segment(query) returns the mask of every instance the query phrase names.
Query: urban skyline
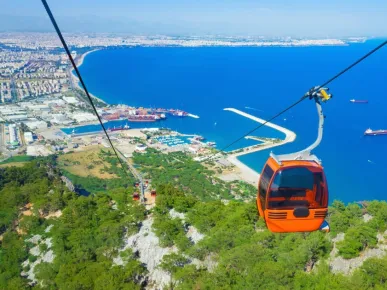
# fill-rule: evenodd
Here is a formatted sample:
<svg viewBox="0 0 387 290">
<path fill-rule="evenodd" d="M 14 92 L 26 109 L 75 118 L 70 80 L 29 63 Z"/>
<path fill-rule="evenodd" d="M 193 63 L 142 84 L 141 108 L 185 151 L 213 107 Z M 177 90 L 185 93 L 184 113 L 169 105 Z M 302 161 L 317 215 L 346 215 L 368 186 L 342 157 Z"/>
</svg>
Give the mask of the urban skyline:
<svg viewBox="0 0 387 290">
<path fill-rule="evenodd" d="M 312 37 L 387 36 L 387 28 L 383 24 L 387 9 L 387 4 L 378 0 L 371 3 L 365 3 L 361 1 L 341 1 L 337 3 L 331 0 L 320 3 L 313 1 L 297 0 L 290 3 L 281 0 L 274 3 L 263 1 L 258 2 L 245 0 L 236 2 L 228 1 L 194 1 L 196 2 L 168 0 L 162 3 L 152 0 L 144 2 L 113 0 L 108 3 L 101 1 L 88 1 L 76 2 L 72 0 L 65 3 L 58 1 L 48 1 L 63 31 L 70 32 L 125 33 L 149 35 L 154 34 L 201 35 L 212 34 L 278 37 L 288 36 L 297 37 Z M 53 31 L 40 1 L 15 0 L 17 1 L 2 1 L 2 10 L 0 20 L 0 31 Z"/>
</svg>

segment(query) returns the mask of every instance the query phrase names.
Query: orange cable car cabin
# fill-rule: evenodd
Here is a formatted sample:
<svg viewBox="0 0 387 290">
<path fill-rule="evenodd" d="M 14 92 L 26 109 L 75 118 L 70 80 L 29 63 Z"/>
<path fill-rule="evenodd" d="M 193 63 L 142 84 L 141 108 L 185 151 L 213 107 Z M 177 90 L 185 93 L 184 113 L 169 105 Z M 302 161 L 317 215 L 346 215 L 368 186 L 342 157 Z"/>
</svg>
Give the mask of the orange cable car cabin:
<svg viewBox="0 0 387 290">
<path fill-rule="evenodd" d="M 291 232 L 309 232 L 318 230 L 329 231 L 329 226 L 325 219 L 328 209 L 328 187 L 321 161 L 314 155 L 310 151 L 318 146 L 322 138 L 324 118 L 321 107 L 320 100 L 325 101 L 332 97 L 325 92 L 326 89 L 319 89 L 312 96 L 316 102 L 316 105 L 319 116 L 319 127 L 317 140 L 307 148 L 299 152 L 277 156 L 271 153 L 264 167 L 259 180 L 257 198 L 257 205 L 260 216 L 264 218 L 268 229 L 272 232 L 282 233 Z"/>
<path fill-rule="evenodd" d="M 260 177 L 257 203 L 260 215 L 265 219 L 268 229 L 273 232 L 309 232 L 319 230 L 324 221 L 327 214 L 328 196 L 328 190 L 323 168 L 317 163 L 313 161 L 287 161 L 279 162 L 272 157 L 270 157 L 267 162 Z"/>
</svg>

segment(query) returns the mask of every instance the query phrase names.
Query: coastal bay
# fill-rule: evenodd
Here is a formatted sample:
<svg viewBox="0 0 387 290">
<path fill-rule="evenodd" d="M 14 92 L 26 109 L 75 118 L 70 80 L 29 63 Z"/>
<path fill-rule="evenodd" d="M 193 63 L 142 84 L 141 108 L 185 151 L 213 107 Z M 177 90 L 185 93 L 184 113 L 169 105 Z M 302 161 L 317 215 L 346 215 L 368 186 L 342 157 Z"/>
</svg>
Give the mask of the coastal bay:
<svg viewBox="0 0 387 290">
<path fill-rule="evenodd" d="M 258 125 L 254 121 L 222 109 L 231 107 L 242 110 L 246 107 L 249 114 L 266 120 L 299 98 L 311 87 L 325 80 L 327 76 L 339 70 L 376 44 L 376 40 L 369 42 L 340 47 L 260 48 L 186 48 L 144 47 L 98 51 L 88 55 L 80 69 L 90 92 L 109 103 L 123 103 L 135 106 L 162 107 L 176 107 L 199 115 L 201 119 L 185 118 L 181 119 L 171 118 L 157 124 L 184 133 L 201 135 L 217 143 L 217 148 L 222 148 Z M 362 64 L 364 69 L 355 69 L 331 85 L 331 90 L 335 97 L 323 107 L 327 117 L 322 142 L 315 152 L 322 161 L 328 177 L 332 200 L 337 198 L 347 202 L 365 199 L 364 192 L 372 199 L 384 199 L 384 193 L 373 180 L 383 178 L 382 164 L 387 162 L 386 156 L 382 154 L 386 145 L 385 137 L 362 137 L 366 128 L 387 128 L 386 120 L 382 118 L 387 102 L 377 90 L 387 69 L 379 64 L 386 56 L 386 52 L 382 51 Z M 276 124 L 297 133 L 297 139 L 290 143 L 238 157 L 239 161 L 257 172 L 261 170 L 271 149 L 276 154 L 296 152 L 312 143 L 317 134 L 317 115 L 314 107 L 309 101 L 305 101 L 276 120 Z M 265 126 L 255 132 L 254 136 L 284 139 L 284 134 L 272 128 Z M 236 149 L 257 144 L 256 141 L 243 139 L 229 150 Z M 348 101 L 353 98 L 369 99 L 369 104 L 365 106 L 354 105 Z M 114 71 L 105 71 L 109 63 L 114 63 Z M 364 71 L 376 72 L 372 76 Z M 328 66 L 325 59 L 330 59 Z"/>
</svg>

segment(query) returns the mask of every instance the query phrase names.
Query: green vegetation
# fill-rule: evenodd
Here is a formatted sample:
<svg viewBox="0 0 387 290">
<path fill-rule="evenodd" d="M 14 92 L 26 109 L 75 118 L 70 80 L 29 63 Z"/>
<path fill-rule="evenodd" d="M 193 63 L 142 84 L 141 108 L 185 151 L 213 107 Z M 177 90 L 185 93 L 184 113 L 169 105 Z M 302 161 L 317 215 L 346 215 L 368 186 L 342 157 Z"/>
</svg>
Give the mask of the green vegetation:
<svg viewBox="0 0 387 290">
<path fill-rule="evenodd" d="M 55 276 L 54 280 L 42 280 L 48 283 L 55 283 L 55 289 L 107 289 L 100 285 L 110 286 L 108 289 L 116 289 L 125 285 L 129 287 L 135 287 L 134 278 L 143 273 L 144 269 L 139 262 L 132 260 L 123 267 L 113 265 L 112 259 L 118 255 L 118 249 L 122 244 L 125 229 L 129 234 L 136 231 L 143 215 L 143 208 L 127 200 L 124 204 L 120 204 L 120 210 L 113 210 L 111 204 L 111 196 L 80 197 L 71 201 L 63 211 L 62 217 L 54 223 L 52 234 L 54 242 L 53 250 L 57 256 L 52 266 L 45 264 L 44 267 L 51 267 L 50 274 Z M 118 193 L 125 201 L 125 192 Z M 46 275 L 48 271 L 38 272 L 38 279 L 40 274 Z"/>
<path fill-rule="evenodd" d="M 344 289 L 359 289 L 358 285 L 364 285 L 360 289 L 384 289 L 386 281 L 387 258 L 379 259 L 370 259 L 350 276 L 332 273 L 327 263 L 332 247 L 331 239 L 337 233 L 329 234 L 318 232 L 308 233 L 274 234 L 265 229 L 262 219 L 258 218 L 254 202 L 244 202 L 230 201 L 226 204 L 216 200 L 204 202 L 193 196 L 185 194 L 173 185 L 159 186 L 154 213 L 155 218 L 154 229 L 165 246 L 177 245 L 179 252 L 164 256 L 161 268 L 172 274 L 173 280 L 170 285 L 178 289 Z M 330 220 L 338 225 L 339 217 L 343 219 L 342 227 L 346 236 L 344 241 L 338 243 L 340 254 L 345 258 L 355 257 L 360 251 L 377 245 L 375 225 L 380 225 L 379 221 L 372 224 L 372 221 L 384 217 L 382 210 L 387 204 L 383 202 L 371 202 L 366 209 L 374 213 L 374 218 L 367 223 L 363 221 L 363 210 L 356 204 L 350 204 L 346 207 L 343 203 L 335 201 L 331 210 Z M 204 238 L 195 245 L 191 240 L 187 245 L 181 246 L 181 241 L 189 225 L 196 227 L 200 233 L 204 234 Z M 185 225 L 179 218 L 171 219 L 170 212 L 171 208 L 185 215 Z M 189 262 L 194 258 L 202 260 L 199 269 Z M 374 262 L 379 267 L 374 267 L 370 261 Z M 365 275 L 371 272 L 373 276 Z"/>
<path fill-rule="evenodd" d="M 333 238 L 344 232 L 344 239 L 336 244 L 338 255 L 346 259 L 361 256 L 366 250 L 380 246 L 380 236 L 387 228 L 387 202 L 372 201 L 361 205 L 354 203 L 346 205 L 338 201 L 332 203 L 328 220 L 333 231 L 329 234 L 319 232 L 307 233 L 273 234 L 267 230 L 263 221 L 258 215 L 254 198 L 256 191 L 254 187 L 238 181 L 229 183 L 218 180 L 213 172 L 181 153 L 159 154 L 151 150 L 144 155 L 136 154 L 134 158 L 142 171 L 152 177 L 152 185 L 157 187 L 156 205 L 151 211 L 154 232 L 159 238 L 161 247 L 177 246 L 178 251 L 164 256 L 159 267 L 172 275 L 172 281 L 165 289 L 351 289 L 387 289 L 387 256 L 368 259 L 350 275 L 335 274 L 329 269 L 333 259 Z M 100 151 L 101 164 L 108 163 L 107 169 L 120 178 L 102 179 L 95 177 L 83 177 L 65 172 L 75 184 L 94 191 L 94 195 L 80 196 L 68 190 L 59 177 L 63 169 L 56 167 L 57 161 L 55 157 L 36 159 L 19 168 L 14 167 L 0 168 L 0 289 L 141 289 L 141 282 L 147 273 L 145 267 L 138 260 L 138 253 L 133 253 L 130 249 L 122 251 L 124 236 L 136 233 L 147 212 L 144 207 L 132 199 L 125 186 L 132 187 L 128 178 L 123 176 L 120 165 L 109 151 Z M 38 249 L 43 254 L 52 251 L 54 258 L 52 262 L 41 262 L 34 267 L 33 263 L 41 260 L 32 248 Z M 38 283 L 31 286 L 28 279 L 20 273 L 34 270 Z M 196 240 L 187 237 L 187 231 L 193 227 L 202 235 Z M 38 234 L 45 240 L 50 238 L 52 243 L 30 241 Z M 118 257 L 122 259 L 124 265 L 116 265 L 112 260 Z M 234 195 L 242 197 L 244 201 L 233 199 Z M 53 213 L 59 213 L 56 217 L 52 218 Z M 95 160 L 89 163 L 97 166 Z"/>
<path fill-rule="evenodd" d="M 53 243 L 51 249 L 55 256 L 53 263 L 42 262 L 35 267 L 34 272 L 41 284 L 35 285 L 34 289 L 140 289 L 138 281 L 146 271 L 133 255 L 126 255 L 123 266 L 113 265 L 113 258 L 119 256 L 119 249 L 122 245 L 124 234 L 135 233 L 144 217 L 144 208 L 133 201 L 124 189 L 107 190 L 104 195 L 77 196 L 74 192 L 69 192 L 60 179 L 51 159 L 45 160 L 40 159 L 29 163 L 21 168 L 12 167 L 0 169 L 0 234 L 2 239 L 0 250 L 0 289 L 30 289 L 27 279 L 21 276 L 22 270 L 28 271 L 32 266 L 23 267 L 22 263 L 27 260 L 31 263 L 38 261 L 38 257 L 29 253 L 30 249 L 36 245 L 26 240 L 39 233 L 44 238 L 52 238 Z M 54 219 L 46 219 L 48 214 L 56 211 L 61 211 L 62 215 Z M 45 243 L 39 243 L 38 250 L 45 252 L 50 249 Z M 23 213 L 27 208 L 31 211 L 28 215 Z M 52 224 L 51 231 L 45 231 Z"/>
<path fill-rule="evenodd" d="M 257 193 L 251 194 L 251 188 L 247 184 L 243 186 L 244 182 L 239 182 L 239 188 L 234 193 L 231 187 L 231 183 L 224 182 L 215 176 L 215 172 L 206 168 L 186 154 L 179 152 L 175 152 L 167 154 L 161 154 L 157 151 L 153 149 L 148 149 L 146 154 L 133 153 L 133 159 L 134 163 L 140 166 L 140 170 L 150 178 L 152 179 L 152 184 L 155 186 L 168 184 L 172 184 L 180 189 L 182 192 L 189 193 L 200 198 L 201 200 L 206 201 L 217 199 L 234 199 L 234 195 L 238 194 L 244 197 L 253 196 Z"/>
<path fill-rule="evenodd" d="M 34 159 L 34 157 L 23 155 L 19 156 L 13 156 L 9 158 L 2 162 L 0 162 L 0 166 L 2 164 L 5 164 L 13 162 L 23 162 L 30 161 Z"/>
<path fill-rule="evenodd" d="M 177 247 L 184 253 L 190 257 L 202 260 L 212 256 L 218 266 L 212 274 L 205 269 L 198 271 L 192 265 L 188 265 L 181 256 L 165 257 L 162 266 L 170 271 L 177 282 L 178 288 L 185 289 L 201 288 L 212 289 L 277 289 L 291 284 L 295 274 L 303 271 L 306 265 L 315 263 L 318 259 L 326 256 L 330 251 L 331 247 L 328 239 L 320 232 L 309 234 L 274 235 L 265 230 L 262 222 L 258 220 L 257 212 L 254 202 L 244 203 L 231 200 L 227 205 L 219 201 L 203 202 L 194 197 L 181 193 L 171 185 L 158 188 L 157 205 L 154 210 L 159 220 L 162 215 L 164 222 L 168 220 L 169 210 L 173 208 L 177 211 L 185 214 L 188 224 L 195 226 L 206 237 L 195 245 L 191 244 L 187 247 Z M 176 246 L 184 227 L 179 227 L 174 223 L 168 223 L 160 232 L 157 224 L 154 225 L 156 233 L 160 234 L 163 240 L 163 233 L 171 231 Z"/>
<path fill-rule="evenodd" d="M 344 241 L 338 243 L 339 254 L 344 258 L 348 259 L 353 257 L 359 256 L 360 252 L 364 250 L 368 247 L 375 247 L 377 243 L 377 231 L 371 227 L 370 227 L 365 224 L 363 224 L 349 229 L 346 233 Z"/>
<path fill-rule="evenodd" d="M 91 104 L 90 103 L 84 90 L 82 90 L 78 88 L 76 88 L 73 92 L 87 103 L 87 104 Z M 93 98 L 93 102 L 94 104 L 97 108 L 101 107 L 105 107 L 106 105 L 106 103 L 102 101 L 101 100 L 94 97 L 91 98 Z M 94 112 L 90 106 L 90 112 Z M 72 91 L 70 91 L 71 92 L 72 94 Z"/>
<path fill-rule="evenodd" d="M 241 197 L 245 199 L 248 198 L 256 197 L 257 193 L 257 189 L 252 185 L 242 181 L 234 181 L 229 183 L 233 191 Z"/>
<path fill-rule="evenodd" d="M 384 232 L 387 228 L 386 224 L 387 220 L 387 202 L 372 201 L 363 208 L 360 205 L 353 203 L 346 206 L 341 202 L 335 200 L 330 208 L 330 216 L 328 219 L 332 229 L 332 236 L 334 236 L 338 233 L 345 233 L 345 237 L 343 241 L 338 243 L 339 254 L 345 258 L 353 258 L 359 256 L 362 251 L 366 249 L 375 247 L 377 243 L 377 232 Z M 362 215 L 366 213 L 371 215 L 371 220 L 365 222 Z"/>
<path fill-rule="evenodd" d="M 188 224 L 184 224 L 180 218 L 170 218 L 169 213 L 170 209 L 175 209 L 180 212 L 184 213 L 198 201 L 192 196 L 187 196 L 182 192 L 176 189 L 171 185 L 162 185 L 157 188 L 158 195 L 157 200 L 157 205 L 154 210 L 154 220 L 153 227 L 156 234 L 160 239 L 161 246 L 168 247 L 175 245 L 182 251 L 188 249 L 192 244 L 185 234 L 185 229 Z"/>
<path fill-rule="evenodd" d="M 61 169 L 63 175 L 69 178 L 77 188 L 83 189 L 89 192 L 94 193 L 120 188 L 127 188 L 129 194 L 133 191 L 132 186 L 135 180 L 130 174 L 129 176 L 122 170 L 121 165 L 114 155 L 108 150 L 99 150 L 90 152 L 80 152 L 84 155 L 78 157 L 76 162 L 72 153 L 66 154 L 59 157 L 57 162 Z M 89 172 L 89 175 L 84 176 L 86 170 L 94 170 L 93 172 Z M 105 178 L 107 173 L 110 178 Z M 88 153 L 90 155 L 83 156 Z M 78 161 L 82 159 L 82 163 Z"/>
<path fill-rule="evenodd" d="M 216 198 L 222 198 L 229 199 L 233 198 L 228 189 L 225 182 L 223 182 L 214 176 L 214 172 L 207 169 L 184 153 L 177 152 L 166 154 L 161 154 L 153 149 L 148 149 L 146 154 L 133 154 L 133 160 L 136 164 L 141 165 L 141 171 L 147 173 L 152 179 L 152 184 L 155 186 L 171 183 L 179 187 L 181 191 L 188 192 L 205 200 L 210 200 Z"/>
<path fill-rule="evenodd" d="M 48 177 L 47 170 L 48 165 L 39 161 L 34 161 L 26 165 L 22 168 L 13 167 L 0 169 L 0 234 L 3 238 L 0 250 L 0 289 L 23 289 L 26 285 L 26 280 L 19 277 L 22 270 L 21 263 L 28 258 L 28 252 L 29 248 L 25 244 L 23 239 L 18 234 L 15 227 L 19 224 L 22 231 L 33 230 L 38 233 L 41 232 L 46 222 L 38 217 L 33 218 L 29 217 L 19 218 L 20 209 L 28 203 L 32 203 L 41 207 L 44 211 L 48 209 L 56 209 L 58 204 L 64 203 L 72 196 L 61 187 L 60 181 Z M 52 189 L 53 191 L 51 195 L 47 193 Z"/>
</svg>

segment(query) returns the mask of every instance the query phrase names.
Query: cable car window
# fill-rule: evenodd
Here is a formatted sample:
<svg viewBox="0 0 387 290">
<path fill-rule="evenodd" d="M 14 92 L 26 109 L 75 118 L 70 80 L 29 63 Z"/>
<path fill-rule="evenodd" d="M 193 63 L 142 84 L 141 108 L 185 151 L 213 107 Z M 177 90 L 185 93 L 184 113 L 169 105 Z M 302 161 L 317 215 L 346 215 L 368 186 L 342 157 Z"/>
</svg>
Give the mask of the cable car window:
<svg viewBox="0 0 387 290">
<path fill-rule="evenodd" d="M 314 175 L 315 179 L 316 189 L 316 196 L 315 198 L 317 203 L 322 205 L 326 207 L 328 202 L 326 189 L 326 184 L 324 184 L 323 173 L 315 173 Z"/>
<path fill-rule="evenodd" d="M 311 171 L 304 167 L 297 167 L 295 168 L 291 168 L 279 171 L 275 177 L 273 181 L 271 189 L 278 189 L 279 187 L 294 188 L 300 188 L 313 190 L 314 182 L 314 175 Z"/>
<path fill-rule="evenodd" d="M 266 195 L 269 183 L 274 173 L 273 169 L 268 165 L 267 164 L 260 178 L 259 193 L 260 198 L 264 200 L 261 200 L 264 202 Z"/>
<path fill-rule="evenodd" d="M 311 208 L 319 208 L 325 206 L 325 192 L 323 182 L 322 173 L 314 173 L 306 168 L 304 167 L 299 167 L 295 168 L 289 168 L 278 172 L 274 178 L 270 189 L 270 193 L 268 203 L 268 207 L 273 209 L 286 208 L 290 209 L 295 207 L 304 206 Z"/>
</svg>

